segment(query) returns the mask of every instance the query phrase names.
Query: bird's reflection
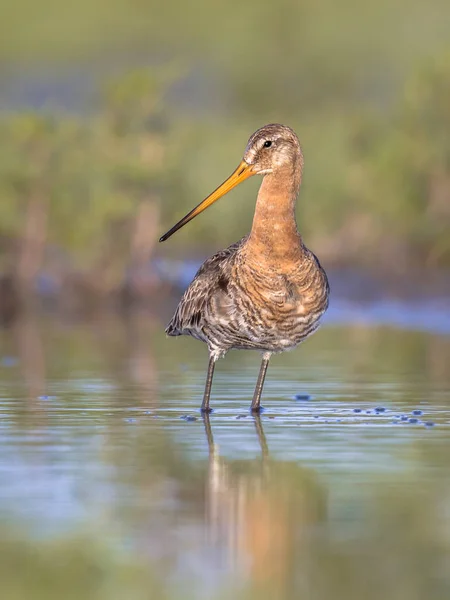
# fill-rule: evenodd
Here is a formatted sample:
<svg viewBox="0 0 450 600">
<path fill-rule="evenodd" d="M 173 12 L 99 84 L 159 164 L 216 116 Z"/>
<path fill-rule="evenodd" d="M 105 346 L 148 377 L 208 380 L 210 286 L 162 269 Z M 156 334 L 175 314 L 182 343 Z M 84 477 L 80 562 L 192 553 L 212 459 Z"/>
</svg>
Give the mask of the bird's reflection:
<svg viewBox="0 0 450 600">
<path fill-rule="evenodd" d="M 221 557 L 234 572 L 249 577 L 253 586 L 266 590 L 269 585 L 275 597 L 286 593 L 302 568 L 297 564 L 299 560 L 306 564 L 314 534 L 314 528 L 325 519 L 325 495 L 315 476 L 315 472 L 292 463 L 271 459 L 262 420 L 258 415 L 253 418 L 262 460 L 228 460 L 220 456 L 218 447 L 215 443 L 209 415 L 204 415 L 204 423 L 209 451 L 208 475 L 206 486 L 206 511 L 205 518 L 209 544 L 221 553 Z"/>
</svg>

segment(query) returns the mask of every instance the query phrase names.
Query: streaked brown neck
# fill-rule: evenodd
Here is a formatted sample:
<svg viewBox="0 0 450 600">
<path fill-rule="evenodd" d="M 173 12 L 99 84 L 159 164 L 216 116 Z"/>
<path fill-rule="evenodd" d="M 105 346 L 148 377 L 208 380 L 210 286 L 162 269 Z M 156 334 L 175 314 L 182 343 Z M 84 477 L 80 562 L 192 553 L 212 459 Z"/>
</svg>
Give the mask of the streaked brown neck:
<svg viewBox="0 0 450 600">
<path fill-rule="evenodd" d="M 300 187 L 302 170 L 300 160 L 298 163 L 281 168 L 272 173 L 265 176 L 259 190 L 251 232 L 247 242 L 249 251 L 253 253 L 255 257 L 260 256 L 262 260 L 271 262 L 278 261 L 298 261 L 302 254 L 303 248 L 300 235 L 297 228 L 295 213 L 296 201 Z"/>
</svg>

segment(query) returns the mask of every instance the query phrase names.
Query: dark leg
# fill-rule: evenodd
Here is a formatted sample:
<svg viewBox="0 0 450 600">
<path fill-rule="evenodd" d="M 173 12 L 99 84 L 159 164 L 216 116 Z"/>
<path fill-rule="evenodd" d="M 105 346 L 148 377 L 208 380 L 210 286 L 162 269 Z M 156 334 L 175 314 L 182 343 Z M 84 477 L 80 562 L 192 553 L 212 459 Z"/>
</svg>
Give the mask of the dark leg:
<svg viewBox="0 0 450 600">
<path fill-rule="evenodd" d="M 267 443 L 265 435 L 259 414 L 257 412 L 254 417 L 255 426 L 260 446 L 263 459 L 267 458 L 269 454 Z"/>
<path fill-rule="evenodd" d="M 213 412 L 209 405 L 210 399 L 210 395 L 213 377 L 215 365 L 216 360 L 214 356 L 210 356 L 207 375 L 205 388 L 203 400 L 201 408 L 201 411 L 206 413 Z"/>
<path fill-rule="evenodd" d="M 251 406 L 251 411 L 256 413 L 260 412 L 260 405 L 261 395 L 263 387 L 267 369 L 269 362 L 271 354 L 269 353 L 264 353 L 256 386 Z"/>
<path fill-rule="evenodd" d="M 209 413 L 205 412 L 203 416 L 203 418 L 208 445 L 210 456 L 213 454 L 214 450 L 214 441 L 211 427 Z"/>
</svg>

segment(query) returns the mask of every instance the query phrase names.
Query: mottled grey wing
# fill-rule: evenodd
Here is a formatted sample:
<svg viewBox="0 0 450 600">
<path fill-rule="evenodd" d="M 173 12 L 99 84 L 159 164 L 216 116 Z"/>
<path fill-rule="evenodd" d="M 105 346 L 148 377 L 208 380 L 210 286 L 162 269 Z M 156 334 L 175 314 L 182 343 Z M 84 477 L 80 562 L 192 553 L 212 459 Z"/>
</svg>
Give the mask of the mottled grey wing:
<svg viewBox="0 0 450 600">
<path fill-rule="evenodd" d="M 169 336 L 175 336 L 192 333 L 201 328 L 204 311 L 210 295 L 222 285 L 222 281 L 227 278 L 232 265 L 235 254 L 246 238 L 217 253 L 206 260 L 202 265 L 198 271 L 192 282 L 186 290 L 174 314 L 165 331 Z"/>
</svg>

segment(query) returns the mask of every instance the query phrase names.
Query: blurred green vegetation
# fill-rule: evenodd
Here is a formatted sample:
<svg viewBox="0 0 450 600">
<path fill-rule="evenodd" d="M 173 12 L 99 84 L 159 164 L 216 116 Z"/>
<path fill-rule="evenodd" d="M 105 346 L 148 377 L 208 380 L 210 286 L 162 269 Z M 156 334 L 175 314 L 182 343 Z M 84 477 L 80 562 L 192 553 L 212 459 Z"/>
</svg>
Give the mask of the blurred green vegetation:
<svg viewBox="0 0 450 600">
<path fill-rule="evenodd" d="M 283 0 L 275 4 L 193 1 L 188 8 L 174 0 L 166 3 L 117 0 L 68 6 L 44 0 L 37 4 L 24 0 L 3 7 L 0 22 L 0 102 L 10 107 L 0 115 L 2 146 L 0 150 L 0 271 L 31 286 L 42 268 L 61 281 L 61 273 L 80 273 L 93 287 L 110 290 L 123 286 L 130 274 L 143 271 L 150 262 L 158 236 L 222 181 L 237 164 L 249 135 L 258 127 L 270 121 L 289 123 L 299 134 L 306 157 L 305 179 L 298 210 L 300 228 L 307 242 L 326 264 L 347 264 L 377 268 L 438 267 L 450 264 L 450 147 L 446 133 L 450 127 L 450 58 L 448 36 L 450 5 L 444 0 L 433 0 L 425 5 L 415 0 L 384 0 L 364 7 L 350 0 L 339 3 Z M 166 256 L 204 255 L 237 239 L 249 231 L 257 185 L 253 180 L 199 218 L 160 251 Z M 45 72 L 48 89 L 39 89 L 41 109 L 11 111 L 8 89 L 20 89 L 26 81 L 37 82 Z M 58 81 L 63 81 L 69 94 L 83 88 L 92 102 L 75 113 L 51 108 Z M 18 103 L 34 105 L 32 82 Z"/>
<path fill-rule="evenodd" d="M 148 260 L 155 241 L 159 219 L 159 200 L 163 191 L 170 197 L 170 191 L 177 179 L 175 153 L 176 143 L 170 144 L 171 133 L 164 109 L 164 93 L 170 73 L 140 70 L 132 72 L 106 88 L 103 109 L 90 117 L 48 112 L 24 112 L 3 115 L 0 119 L 0 133 L 4 143 L 0 152 L 0 192 L 2 196 L 2 219 L 0 234 L 4 251 L 1 258 L 4 271 L 16 273 L 20 281 L 31 286 L 41 267 L 46 265 L 58 274 L 80 270 L 100 288 L 113 290 L 123 280 L 125 268 L 134 262 L 139 264 Z M 148 238 L 144 236 L 143 228 L 148 228 Z"/>
</svg>

